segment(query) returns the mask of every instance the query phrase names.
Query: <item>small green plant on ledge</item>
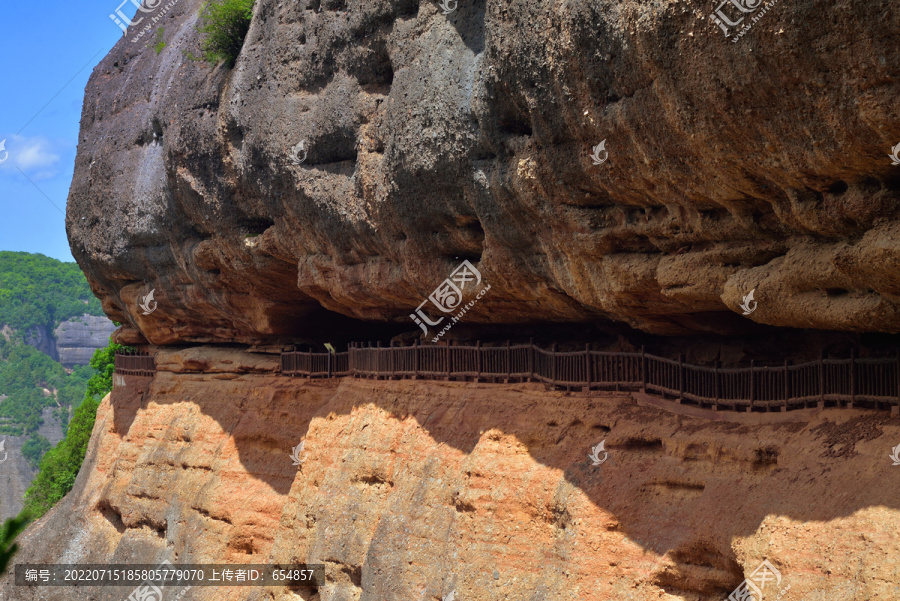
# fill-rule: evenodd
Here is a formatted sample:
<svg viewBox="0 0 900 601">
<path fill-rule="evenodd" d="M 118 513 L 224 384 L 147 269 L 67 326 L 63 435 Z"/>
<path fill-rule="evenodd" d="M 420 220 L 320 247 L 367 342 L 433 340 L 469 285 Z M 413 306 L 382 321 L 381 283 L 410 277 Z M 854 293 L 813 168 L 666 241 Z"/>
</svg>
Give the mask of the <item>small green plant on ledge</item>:
<svg viewBox="0 0 900 601">
<path fill-rule="evenodd" d="M 164 40 L 164 28 L 159 28 L 157 31 L 156 36 L 154 48 L 158 56 L 167 44 Z"/>
<path fill-rule="evenodd" d="M 255 0 L 212 0 L 201 8 L 199 31 L 205 35 L 201 43 L 202 58 L 212 64 L 225 61 L 229 66 L 233 66 L 240 52 L 249 29 Z M 197 60 L 192 54 L 189 58 Z"/>
</svg>

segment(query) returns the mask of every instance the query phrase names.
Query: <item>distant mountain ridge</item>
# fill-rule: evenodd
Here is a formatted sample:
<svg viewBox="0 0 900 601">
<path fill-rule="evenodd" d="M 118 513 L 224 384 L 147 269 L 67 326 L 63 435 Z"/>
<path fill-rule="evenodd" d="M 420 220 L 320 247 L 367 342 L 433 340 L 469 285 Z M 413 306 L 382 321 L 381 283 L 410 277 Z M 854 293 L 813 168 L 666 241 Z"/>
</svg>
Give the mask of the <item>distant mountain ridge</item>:
<svg viewBox="0 0 900 601">
<path fill-rule="evenodd" d="M 34 479 L 38 462 L 46 451 L 62 439 L 68 426 L 72 410 L 82 402 L 92 369 L 87 366 L 96 349 L 105 347 L 115 326 L 103 313 L 84 276 L 76 264 L 61 262 L 43 255 L 2 251 L 0 255 L 0 439 L 6 444 L 0 458 L 0 520 L 16 515 L 22 510 L 24 493 Z"/>
<path fill-rule="evenodd" d="M 0 251 L 0 327 L 8 338 L 14 333 L 21 335 L 22 341 L 66 366 L 87 365 L 94 351 L 105 346 L 115 326 L 104 314 L 97 298 L 93 295 L 85 277 L 76 263 L 62 262 L 43 255 L 22 252 Z"/>
</svg>

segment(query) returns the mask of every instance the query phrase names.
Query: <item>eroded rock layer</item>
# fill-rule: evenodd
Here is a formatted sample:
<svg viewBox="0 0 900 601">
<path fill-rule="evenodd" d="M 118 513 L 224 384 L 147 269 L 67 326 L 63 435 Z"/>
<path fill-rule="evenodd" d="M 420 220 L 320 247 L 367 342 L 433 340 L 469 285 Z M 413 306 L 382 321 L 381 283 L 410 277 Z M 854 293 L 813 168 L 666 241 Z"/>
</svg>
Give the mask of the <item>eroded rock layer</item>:
<svg viewBox="0 0 900 601">
<path fill-rule="evenodd" d="M 107 317 L 86 315 L 62 322 L 55 330 L 56 348 L 60 363 L 68 367 L 76 365 L 88 365 L 95 351 L 108 345 L 110 336 L 117 328 Z"/>
<path fill-rule="evenodd" d="M 900 549 L 900 472 L 888 456 L 900 437 L 900 426 L 889 416 L 856 410 L 831 410 L 750 416 L 771 423 L 711 422 L 643 406 L 626 394 L 567 395 L 530 384 L 517 385 L 356 380 L 310 381 L 275 376 L 273 359 L 234 352 L 193 350 L 162 354 L 156 379 L 117 376 L 115 390 L 101 405 L 87 458 L 73 491 L 22 537 L 18 563 L 213 563 L 324 562 L 329 583 L 322 590 L 195 587 L 183 593 L 186 601 L 314 600 L 397 601 L 441 599 L 454 590 L 461 600 L 721 601 L 766 559 L 780 572 L 781 582 L 767 584 L 765 598 L 823 598 L 847 601 L 889 601 L 900 596 L 900 578 L 894 566 Z M 121 600 L 122 588 L 15 588 L 5 581 L 0 596 L 21 601 Z M 608 457 L 596 467 L 587 455 L 603 440 Z M 305 440 L 298 467 L 289 453 Z"/>
<path fill-rule="evenodd" d="M 165 47 L 154 51 L 155 35 L 128 33 L 96 68 L 88 85 L 67 223 L 72 249 L 111 318 L 126 324 L 120 340 L 261 342 L 305 335 L 329 311 L 355 318 L 410 323 L 408 316 L 463 258 L 477 266 L 492 289 L 465 317 L 471 323 L 622 321 L 653 333 L 730 332 L 749 324 L 859 331 L 900 332 L 900 167 L 893 166 L 887 152 L 900 141 L 898 6 L 889 0 L 775 3 L 736 44 L 709 19 L 714 2 L 554 2 L 461 0 L 450 14 L 429 0 L 257 0 L 250 31 L 234 69 L 192 61 L 185 55 L 198 52 L 197 14 L 202 0 L 179 0 L 158 24 Z M 744 317 L 738 304 L 754 288 L 758 309 Z M 590 150 L 605 139 L 606 161 L 595 166 Z M 159 308 L 149 313 L 137 305 L 153 289 Z"/>
</svg>

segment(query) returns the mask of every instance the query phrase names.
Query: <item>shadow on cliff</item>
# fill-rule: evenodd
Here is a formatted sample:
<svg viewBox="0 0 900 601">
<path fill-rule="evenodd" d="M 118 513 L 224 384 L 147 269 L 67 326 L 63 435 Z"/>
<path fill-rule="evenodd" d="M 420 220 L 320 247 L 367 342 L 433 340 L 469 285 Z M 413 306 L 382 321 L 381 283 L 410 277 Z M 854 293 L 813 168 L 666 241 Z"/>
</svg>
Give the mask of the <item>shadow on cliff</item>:
<svg viewBox="0 0 900 601">
<path fill-rule="evenodd" d="M 900 510 L 900 487 L 883 478 L 892 467 L 886 453 L 873 458 L 856 450 L 857 445 L 880 438 L 900 440 L 900 424 L 888 415 L 858 410 L 832 410 L 813 416 L 808 423 L 787 422 L 756 426 L 696 419 L 637 404 L 629 395 L 592 393 L 588 395 L 546 390 L 539 384 L 483 384 L 427 381 L 309 380 L 267 376 L 230 376 L 210 395 L 214 375 L 159 373 L 156 380 L 131 378 L 113 394 L 115 432 L 126 436 L 138 411 L 149 403 L 192 402 L 233 438 L 242 467 L 281 495 L 287 495 L 298 474 L 288 452 L 307 436 L 327 454 L 338 433 L 328 431 L 337 416 L 349 416 L 339 433 L 348 449 L 369 453 L 368 443 L 378 439 L 378 416 L 365 409 L 373 407 L 390 416 L 389 429 L 396 440 L 413 420 L 434 442 L 454 448 L 469 458 L 488 452 L 497 441 L 524 446 L 532 460 L 559 472 L 559 477 L 615 518 L 609 528 L 667 559 L 668 566 L 651 575 L 652 582 L 672 594 L 722 595 L 734 589 L 745 577 L 732 548 L 734 538 L 755 535 L 768 516 L 783 516 L 799 522 L 827 521 L 848 517 L 865 508 L 882 506 Z M 483 456 L 458 477 L 468 485 L 474 480 L 515 479 L 515 474 L 490 474 Z M 564 530 L 578 527 L 564 497 L 552 512 L 547 511 L 548 526 Z M 593 445 L 605 440 L 609 459 L 597 467 L 587 458 Z M 457 503 L 456 511 L 476 511 L 479 499 Z M 358 474 L 361 481 L 391 482 L 391 476 Z"/>
</svg>

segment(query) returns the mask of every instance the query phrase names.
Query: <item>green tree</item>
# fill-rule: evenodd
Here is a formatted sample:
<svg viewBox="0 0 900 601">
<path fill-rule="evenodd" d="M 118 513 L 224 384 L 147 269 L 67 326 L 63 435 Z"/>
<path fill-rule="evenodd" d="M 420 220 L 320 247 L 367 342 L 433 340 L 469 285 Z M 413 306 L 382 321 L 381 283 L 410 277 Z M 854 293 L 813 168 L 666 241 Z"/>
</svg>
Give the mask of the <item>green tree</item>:
<svg viewBox="0 0 900 601">
<path fill-rule="evenodd" d="M 33 433 L 42 424 L 42 411 L 44 407 L 60 407 L 64 402 L 69 403 L 79 384 L 83 387 L 84 380 L 78 381 L 83 375 L 83 371 L 71 379 L 63 367 L 43 353 L 21 342 L 0 343 L 0 390 L 6 397 L 0 403 L 0 434 L 20 435 Z M 62 389 L 68 394 L 61 400 L 58 393 Z"/>
<path fill-rule="evenodd" d="M 114 360 L 116 352 L 126 352 L 134 349 L 110 342 L 105 348 L 96 350 L 90 362 L 90 367 L 94 370 L 94 374 L 90 377 L 87 383 L 86 398 L 94 398 L 101 400 L 106 394 L 112 390 L 112 381 L 115 368 L 114 364 Z"/>
<path fill-rule="evenodd" d="M 253 11 L 254 0 L 212 0 L 201 8 L 199 31 L 205 36 L 200 44 L 204 59 L 214 64 L 224 60 L 229 66 L 233 65 L 242 48 L 246 36 L 249 30 Z"/>
<path fill-rule="evenodd" d="M 16 537 L 24 530 L 28 523 L 28 519 L 18 515 L 18 517 L 6 520 L 0 528 L 0 575 L 4 574 L 13 556 L 18 550 L 18 545 L 14 543 Z"/>
<path fill-rule="evenodd" d="M 35 433 L 22 445 L 22 453 L 34 470 L 38 467 L 40 460 L 43 456 L 51 447 L 50 442 L 44 437 Z"/>
<path fill-rule="evenodd" d="M 99 300 L 94 296 L 84 275 L 76 263 L 66 263 L 38 254 L 20 252 L 0 251 L 0 327 L 5 324 L 22 334 L 37 326 L 43 326 L 52 329 L 61 322 L 86 313 L 92 315 L 103 315 Z"/>
<path fill-rule="evenodd" d="M 111 391 L 115 351 L 128 348 L 111 342 L 106 348 L 96 350 L 90 365 L 96 371 L 88 381 L 84 401 L 75 409 L 65 437 L 57 446 L 47 452 L 40 461 L 38 474 L 26 493 L 24 507 L 20 516 L 30 520 L 41 517 L 71 490 L 84 459 L 96 417 L 97 406 L 104 396 Z"/>
</svg>

